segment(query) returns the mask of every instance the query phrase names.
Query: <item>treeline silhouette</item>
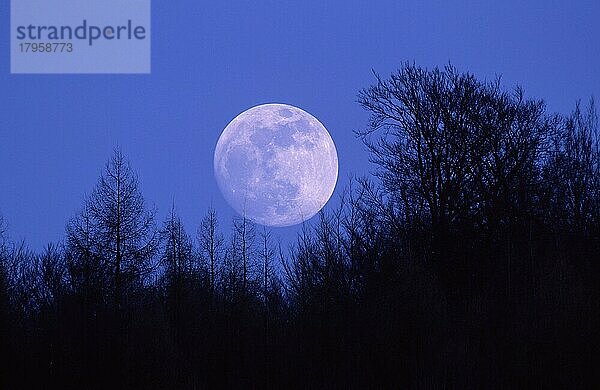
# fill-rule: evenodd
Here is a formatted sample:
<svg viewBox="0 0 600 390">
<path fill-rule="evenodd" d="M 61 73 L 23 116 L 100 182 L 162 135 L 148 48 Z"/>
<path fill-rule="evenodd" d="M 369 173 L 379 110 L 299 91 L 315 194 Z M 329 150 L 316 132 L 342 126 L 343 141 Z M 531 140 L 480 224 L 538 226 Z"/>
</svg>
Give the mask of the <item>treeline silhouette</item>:
<svg viewBox="0 0 600 390">
<path fill-rule="evenodd" d="M 339 208 L 321 213 L 313 224 L 304 225 L 295 245 L 283 249 L 270 231 L 237 217 L 227 235 L 215 211 L 210 208 L 194 230 L 186 230 L 174 207 L 162 224 L 144 200 L 134 171 L 122 153 L 116 150 L 78 214 L 67 225 L 64 241 L 35 254 L 23 243 L 10 242 L 5 222 L 0 223 L 0 387 L 8 389 L 33 388 L 88 389 L 123 388 L 155 389 L 246 388 L 588 388 L 597 387 L 600 317 L 600 149 L 597 115 L 592 101 L 567 115 L 549 113 L 541 100 L 527 98 L 521 89 L 506 91 L 498 81 L 482 81 L 451 66 L 430 70 L 406 63 L 394 74 L 359 92 L 358 102 L 370 115 L 369 128 L 355 132 L 368 149 L 375 168 L 374 176 L 349 180 Z"/>
</svg>

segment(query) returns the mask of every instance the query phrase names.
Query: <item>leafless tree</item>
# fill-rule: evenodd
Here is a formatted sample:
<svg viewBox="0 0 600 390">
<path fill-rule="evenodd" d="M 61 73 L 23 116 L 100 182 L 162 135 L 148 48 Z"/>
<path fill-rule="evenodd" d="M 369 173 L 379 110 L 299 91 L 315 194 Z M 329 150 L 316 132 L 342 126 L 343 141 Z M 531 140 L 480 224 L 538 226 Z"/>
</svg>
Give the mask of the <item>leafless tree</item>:
<svg viewBox="0 0 600 390">
<path fill-rule="evenodd" d="M 233 230 L 234 240 L 234 250 L 241 263 L 242 271 L 242 290 L 245 294 L 247 290 L 250 277 L 250 273 L 254 263 L 253 263 L 255 248 L 256 229 L 255 224 L 245 216 L 235 218 L 233 222 L 234 232 Z"/>
<path fill-rule="evenodd" d="M 272 240 L 272 232 L 264 226 L 259 233 L 260 245 L 260 255 L 262 264 L 261 265 L 262 270 L 261 280 L 263 296 L 264 301 L 267 301 L 274 274 L 273 264 L 275 257 L 275 251 Z"/>
<path fill-rule="evenodd" d="M 208 260 L 210 287 L 213 293 L 215 290 L 215 285 L 217 268 L 222 259 L 224 239 L 222 234 L 219 230 L 219 224 L 216 210 L 211 206 L 202 220 L 198 233 L 198 239 L 202 255 Z"/>
<path fill-rule="evenodd" d="M 106 165 L 95 188 L 85 203 L 84 211 L 74 219 L 67 229 L 68 241 L 72 247 L 77 248 L 77 255 L 89 256 L 99 266 L 107 269 L 113 288 L 115 303 L 120 307 L 123 295 L 127 289 L 137 283 L 153 269 L 152 259 L 158 245 L 158 236 L 154 222 L 154 212 L 147 209 L 139 187 L 138 179 L 127 160 L 119 150 L 115 150 L 113 155 Z"/>
<path fill-rule="evenodd" d="M 372 114 L 367 130 L 357 132 L 372 152 L 372 161 L 378 165 L 377 175 L 381 180 L 387 195 L 404 220 L 410 222 L 423 220 L 437 231 L 445 231 L 452 225 L 477 221 L 484 225 L 503 218 L 506 210 L 514 214 L 516 209 L 530 210 L 535 199 L 532 189 L 539 179 L 540 163 L 556 124 L 554 119 L 546 116 L 544 102 L 525 99 L 521 90 L 510 93 L 501 90 L 499 79 L 490 83 L 481 82 L 468 73 L 460 73 L 450 65 L 443 69 L 429 70 L 405 63 L 398 71 L 385 80 L 377 76 L 377 84 L 359 93 L 359 103 Z"/>
<path fill-rule="evenodd" d="M 372 159 L 381 169 L 377 172 L 384 186 L 400 206 L 406 219 L 421 219 L 426 215 L 433 226 L 443 226 L 463 212 L 461 205 L 463 201 L 461 189 L 470 184 L 470 149 L 477 140 L 472 134 L 471 112 L 476 109 L 482 87 L 471 75 L 460 75 L 450 66 L 444 71 L 437 69 L 430 71 L 406 64 L 386 81 L 377 76 L 377 84 L 360 92 L 359 103 L 372 114 L 368 130 L 358 132 L 372 153 Z M 384 132 L 373 140 L 368 136 L 380 130 Z"/>
<path fill-rule="evenodd" d="M 163 242 L 163 246 L 161 256 L 161 261 L 167 266 L 167 274 L 176 279 L 180 279 L 184 275 L 190 275 L 194 271 L 195 263 L 193 246 L 191 238 L 186 232 L 180 217 L 176 213 L 174 205 L 168 217 L 164 223 L 161 232 Z"/>
<path fill-rule="evenodd" d="M 35 264 L 39 282 L 39 299 L 44 306 L 51 306 L 63 296 L 67 291 L 68 282 L 67 277 L 67 269 L 63 252 L 60 247 L 54 244 L 49 244 L 41 255 L 36 256 Z"/>
<path fill-rule="evenodd" d="M 563 226 L 575 232 L 591 233 L 600 213 L 600 145 L 598 119 L 593 99 L 585 110 L 577 103 L 574 111 L 564 120 L 562 130 L 555 135 L 553 153 L 545 168 L 544 177 L 546 185 L 546 193 L 549 197 L 551 204 L 548 210 L 551 214 L 549 218 L 555 221 L 559 221 L 559 226 Z"/>
<path fill-rule="evenodd" d="M 100 240 L 97 236 L 98 232 L 87 204 L 86 204 L 81 212 L 69 221 L 66 230 L 66 261 L 68 272 L 69 282 L 74 291 L 81 296 L 83 305 L 88 307 L 94 300 L 97 304 L 103 301 L 108 297 L 109 282 L 107 269 L 109 265 L 103 256 L 99 246 Z"/>
</svg>

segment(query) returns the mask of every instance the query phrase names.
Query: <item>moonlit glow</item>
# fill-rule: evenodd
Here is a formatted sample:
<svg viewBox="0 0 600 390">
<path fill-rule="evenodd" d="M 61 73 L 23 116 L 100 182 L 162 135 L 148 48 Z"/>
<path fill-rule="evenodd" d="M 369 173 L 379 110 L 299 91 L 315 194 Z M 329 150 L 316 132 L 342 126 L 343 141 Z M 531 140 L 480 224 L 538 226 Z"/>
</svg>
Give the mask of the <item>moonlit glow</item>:
<svg viewBox="0 0 600 390">
<path fill-rule="evenodd" d="M 296 107 L 283 104 L 266 104 L 251 108 L 239 115 L 229 123 L 220 136 L 214 153 L 214 169 L 217 182 L 226 200 L 239 213 L 260 224 L 279 227 L 298 224 L 314 216 L 328 201 L 334 190 L 338 174 L 338 162 L 336 148 L 327 130 L 315 117 Z"/>
</svg>

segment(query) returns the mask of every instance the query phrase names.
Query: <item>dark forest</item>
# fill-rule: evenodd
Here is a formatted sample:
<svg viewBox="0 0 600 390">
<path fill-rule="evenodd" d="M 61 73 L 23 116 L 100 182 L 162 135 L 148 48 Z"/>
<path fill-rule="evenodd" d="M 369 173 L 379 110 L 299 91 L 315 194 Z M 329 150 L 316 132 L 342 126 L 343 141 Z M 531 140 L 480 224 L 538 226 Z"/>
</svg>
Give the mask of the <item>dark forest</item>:
<svg viewBox="0 0 600 390">
<path fill-rule="evenodd" d="M 550 113 L 542 100 L 528 98 L 521 88 L 506 89 L 499 80 L 482 80 L 451 67 L 426 69 L 407 62 L 387 78 L 375 75 L 374 84 L 358 92 L 357 102 L 370 119 L 367 129 L 351 129 L 370 155 L 372 175 L 337 183 L 344 189 L 339 208 L 327 208 L 303 227 L 293 246 L 280 245 L 275 233 L 241 216 L 228 225 L 210 207 L 195 226 L 183 226 L 175 204 L 164 221 L 145 200 L 134 167 L 120 150 L 114 152 L 82 205 L 73 205 L 73 217 L 65 228 L 64 240 L 38 252 L 10 239 L 10 221 L 0 220 L 0 384 L 3 389 L 398 388 L 595 388 L 599 385 L 600 311 L 600 137 L 594 101 L 575 103 L 571 113 Z"/>
</svg>

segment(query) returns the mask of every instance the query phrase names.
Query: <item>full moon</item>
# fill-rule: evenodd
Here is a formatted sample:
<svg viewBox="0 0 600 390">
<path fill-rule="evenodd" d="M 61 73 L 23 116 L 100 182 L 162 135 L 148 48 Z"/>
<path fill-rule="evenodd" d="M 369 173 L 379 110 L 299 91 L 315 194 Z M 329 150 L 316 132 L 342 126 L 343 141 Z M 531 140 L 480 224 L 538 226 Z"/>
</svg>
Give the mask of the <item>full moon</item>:
<svg viewBox="0 0 600 390">
<path fill-rule="evenodd" d="M 277 227 L 291 226 L 302 222 L 314 216 L 326 203 L 334 191 L 338 174 L 338 159 L 334 142 L 325 127 L 312 115 L 294 106 L 283 104 L 265 104 L 248 109 L 231 121 L 223 131 L 217 143 L 214 155 L 214 172 L 219 187 L 228 203 L 240 214 L 259 224 Z"/>
</svg>

